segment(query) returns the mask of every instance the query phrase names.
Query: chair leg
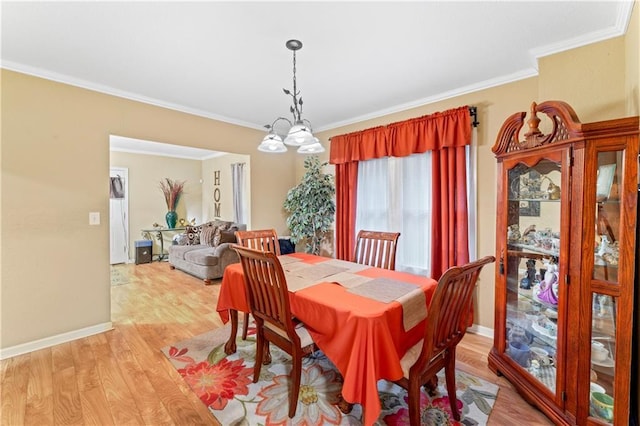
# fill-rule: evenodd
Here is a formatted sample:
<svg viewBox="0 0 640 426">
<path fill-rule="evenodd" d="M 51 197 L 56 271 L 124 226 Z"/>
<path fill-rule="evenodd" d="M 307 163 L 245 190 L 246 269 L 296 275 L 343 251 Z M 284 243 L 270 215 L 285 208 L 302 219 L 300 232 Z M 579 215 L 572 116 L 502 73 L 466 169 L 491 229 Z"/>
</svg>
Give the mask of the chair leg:
<svg viewBox="0 0 640 426">
<path fill-rule="evenodd" d="M 408 391 L 409 422 L 411 426 L 420 426 L 421 422 L 420 415 L 421 411 L 420 402 L 420 383 L 417 381 L 411 381 L 410 379 L 409 384 L 407 391 Z"/>
<path fill-rule="evenodd" d="M 449 350 L 446 356 L 447 358 L 445 368 L 445 372 L 446 386 L 450 403 L 450 407 L 454 418 L 456 421 L 460 421 L 460 414 L 458 410 L 457 403 L 456 391 L 455 370 L 455 350 Z"/>
<path fill-rule="evenodd" d="M 259 379 L 262 364 L 263 360 L 264 348 L 266 342 L 265 341 L 264 335 L 261 327 L 258 327 L 257 338 L 256 351 L 256 355 L 254 367 L 254 373 L 253 382 L 257 383 Z"/>
<path fill-rule="evenodd" d="M 291 372 L 292 386 L 289 396 L 289 412 L 288 414 L 289 418 L 294 418 L 296 411 L 300 388 L 301 375 L 302 359 L 302 354 L 296 354 L 294 350 L 294 354 L 292 356 L 292 368 Z"/>
<path fill-rule="evenodd" d="M 250 313 L 244 313 L 243 324 L 243 328 L 242 339 L 245 340 L 246 340 L 248 332 L 249 314 Z"/>
</svg>

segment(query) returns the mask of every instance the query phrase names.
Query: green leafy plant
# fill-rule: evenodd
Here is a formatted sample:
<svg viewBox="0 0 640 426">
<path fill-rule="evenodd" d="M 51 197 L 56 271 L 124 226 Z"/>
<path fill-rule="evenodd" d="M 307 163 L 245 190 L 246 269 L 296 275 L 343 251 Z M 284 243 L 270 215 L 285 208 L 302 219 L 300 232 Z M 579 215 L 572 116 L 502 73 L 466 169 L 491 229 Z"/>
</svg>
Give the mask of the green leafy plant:
<svg viewBox="0 0 640 426">
<path fill-rule="evenodd" d="M 305 249 L 306 253 L 320 254 L 321 245 L 334 220 L 335 210 L 335 204 L 334 200 L 335 188 L 333 176 L 322 172 L 322 167 L 328 163 L 321 163 L 317 156 L 310 156 L 305 159 L 304 164 L 306 171 L 300 183 L 289 191 L 283 205 L 284 209 L 289 213 L 287 224 L 291 232 L 291 239 L 295 244 L 303 240 L 306 244 Z"/>
</svg>

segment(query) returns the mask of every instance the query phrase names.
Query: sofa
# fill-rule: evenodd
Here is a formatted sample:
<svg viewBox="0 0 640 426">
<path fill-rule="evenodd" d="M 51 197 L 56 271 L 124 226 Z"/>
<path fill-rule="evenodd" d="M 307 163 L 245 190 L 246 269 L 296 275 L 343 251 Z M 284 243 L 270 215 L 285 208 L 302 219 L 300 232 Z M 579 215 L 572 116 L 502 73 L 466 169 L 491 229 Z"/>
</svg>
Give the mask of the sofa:
<svg viewBox="0 0 640 426">
<path fill-rule="evenodd" d="M 210 284 L 212 280 L 218 279 L 222 276 L 227 265 L 240 262 L 237 254 L 230 246 L 236 242 L 235 231 L 240 230 L 246 230 L 246 225 L 225 221 L 215 220 L 196 226 L 188 226 L 184 233 L 177 235 L 169 249 L 169 264 L 171 269 L 178 269 L 204 280 L 205 284 Z"/>
</svg>

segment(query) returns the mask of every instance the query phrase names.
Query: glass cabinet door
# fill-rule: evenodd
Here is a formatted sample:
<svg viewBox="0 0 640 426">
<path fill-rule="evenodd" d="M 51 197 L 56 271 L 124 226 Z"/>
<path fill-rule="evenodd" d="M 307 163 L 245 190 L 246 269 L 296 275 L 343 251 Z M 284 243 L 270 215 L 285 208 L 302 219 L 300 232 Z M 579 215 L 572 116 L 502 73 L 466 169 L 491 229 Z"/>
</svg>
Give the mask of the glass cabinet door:
<svg viewBox="0 0 640 426">
<path fill-rule="evenodd" d="M 592 291 L 591 367 L 590 374 L 589 415 L 607 423 L 613 423 L 615 362 L 616 356 L 616 291 L 619 287 L 618 276 L 621 212 L 620 191 L 623 151 L 598 152 L 598 166 L 596 183 L 595 228 L 592 286 L 598 290 Z"/>
<path fill-rule="evenodd" d="M 508 171 L 508 185 L 507 240 L 504 266 L 507 282 L 506 341 L 505 352 L 517 365 L 541 383 L 553 395 L 556 391 L 556 362 L 558 346 L 558 310 L 561 294 L 559 290 L 560 278 L 559 261 L 560 257 L 562 176 L 561 163 L 545 159 L 530 167 L 520 162 Z"/>
</svg>

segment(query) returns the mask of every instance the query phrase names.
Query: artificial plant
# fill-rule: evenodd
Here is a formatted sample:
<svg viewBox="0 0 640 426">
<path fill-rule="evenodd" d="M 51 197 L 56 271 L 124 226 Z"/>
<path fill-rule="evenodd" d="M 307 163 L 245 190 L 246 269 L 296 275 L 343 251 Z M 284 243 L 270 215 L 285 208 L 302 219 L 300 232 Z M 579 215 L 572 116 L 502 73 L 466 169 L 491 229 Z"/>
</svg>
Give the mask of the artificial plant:
<svg viewBox="0 0 640 426">
<path fill-rule="evenodd" d="M 288 212 L 287 223 L 291 233 L 291 240 L 295 243 L 302 241 L 306 243 L 305 252 L 319 255 L 322 242 L 326 239 L 326 235 L 334 221 L 335 211 L 335 204 L 334 200 L 335 188 L 333 176 L 322 172 L 322 168 L 328 163 L 321 163 L 317 156 L 310 156 L 305 159 L 304 164 L 306 171 L 300 183 L 295 187 L 289 190 L 283 205 L 284 209 Z"/>
</svg>

